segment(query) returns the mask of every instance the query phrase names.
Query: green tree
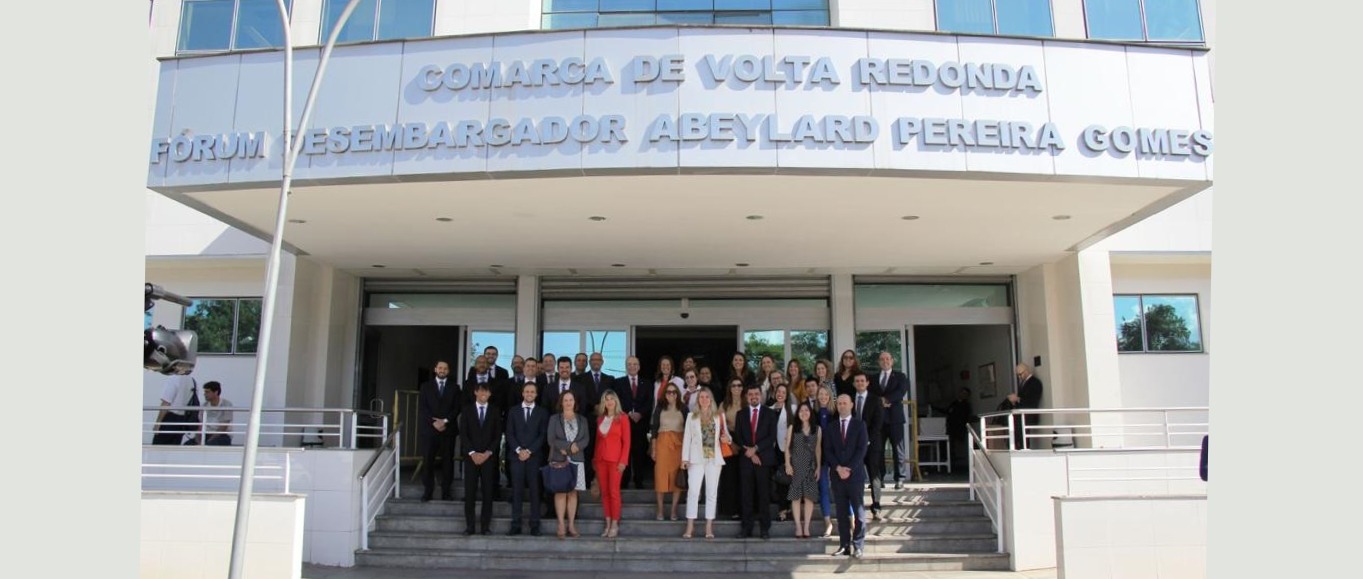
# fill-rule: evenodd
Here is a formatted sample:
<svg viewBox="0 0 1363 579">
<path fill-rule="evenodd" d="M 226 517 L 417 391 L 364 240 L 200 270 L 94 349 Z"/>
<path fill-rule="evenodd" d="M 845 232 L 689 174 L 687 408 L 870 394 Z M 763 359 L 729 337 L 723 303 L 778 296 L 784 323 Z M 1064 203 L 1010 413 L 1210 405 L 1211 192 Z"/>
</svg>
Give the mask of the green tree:
<svg viewBox="0 0 1363 579">
<path fill-rule="evenodd" d="M 798 360 L 804 373 L 811 376 L 814 374 L 814 363 L 820 358 L 830 358 L 827 332 L 817 331 L 797 331 L 791 333 L 791 346 L 792 356 Z"/>
<path fill-rule="evenodd" d="M 235 316 L 235 300 L 213 300 L 195 300 L 192 306 L 185 311 L 184 329 L 196 332 L 198 339 L 198 353 L 232 353 L 233 327 Z"/>
<path fill-rule="evenodd" d="M 1147 307 L 1144 316 L 1146 334 L 1148 342 L 1147 346 L 1150 351 L 1194 351 L 1200 349 L 1200 341 L 1193 334 L 1188 320 L 1179 315 L 1175 307 L 1169 304 L 1155 304 Z"/>
<path fill-rule="evenodd" d="M 744 350 L 748 360 L 748 367 L 755 373 L 759 372 L 761 358 L 765 355 L 771 356 L 776 362 L 777 368 L 783 370 L 784 342 L 772 340 L 771 335 L 780 335 L 780 332 L 750 332 L 745 335 Z"/>
<path fill-rule="evenodd" d="M 855 349 L 858 361 L 863 371 L 874 372 L 878 370 L 879 366 L 878 358 L 881 351 L 889 351 L 898 362 L 902 350 L 901 337 L 899 331 L 884 331 L 858 332 Z"/>
<path fill-rule="evenodd" d="M 1139 318 L 1133 318 L 1123 322 L 1120 327 L 1118 338 L 1118 352 L 1139 352 L 1143 350 L 1142 335 L 1142 320 Z"/>
</svg>

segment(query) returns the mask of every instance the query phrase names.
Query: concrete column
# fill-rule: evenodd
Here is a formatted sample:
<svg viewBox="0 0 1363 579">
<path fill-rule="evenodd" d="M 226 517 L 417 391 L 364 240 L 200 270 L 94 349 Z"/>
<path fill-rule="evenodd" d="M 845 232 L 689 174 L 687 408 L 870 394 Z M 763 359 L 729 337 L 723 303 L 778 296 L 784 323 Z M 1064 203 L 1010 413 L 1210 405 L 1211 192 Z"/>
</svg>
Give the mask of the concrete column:
<svg viewBox="0 0 1363 579">
<path fill-rule="evenodd" d="M 529 357 L 538 355 L 540 318 L 541 312 L 538 276 L 530 275 L 520 275 L 517 282 L 515 337 L 516 353 L 524 357 Z"/>
<path fill-rule="evenodd" d="M 841 351 L 855 348 L 855 310 L 852 274 L 833 274 L 831 278 L 830 306 L 831 322 L 830 342 L 832 351 L 832 355 L 835 362 Z"/>
</svg>

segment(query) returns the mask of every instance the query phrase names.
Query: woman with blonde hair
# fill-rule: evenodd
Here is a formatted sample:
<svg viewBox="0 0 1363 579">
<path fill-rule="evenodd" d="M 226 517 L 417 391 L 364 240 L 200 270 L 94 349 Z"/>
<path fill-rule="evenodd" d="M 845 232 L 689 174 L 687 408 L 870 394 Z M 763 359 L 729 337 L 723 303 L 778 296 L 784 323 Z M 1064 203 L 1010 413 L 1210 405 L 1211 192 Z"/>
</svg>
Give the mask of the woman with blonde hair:
<svg viewBox="0 0 1363 579">
<path fill-rule="evenodd" d="M 667 382 L 663 388 L 662 395 L 655 407 L 650 426 L 650 457 L 654 462 L 654 489 L 656 494 L 657 520 L 663 520 L 664 494 L 672 493 L 671 520 L 678 520 L 678 508 L 682 491 L 676 486 L 676 478 L 680 470 L 685 422 L 688 410 L 681 400 L 681 392 L 677 385 Z"/>
<path fill-rule="evenodd" d="M 621 487 L 621 475 L 627 467 L 630 453 L 630 420 L 623 418 L 619 398 L 613 390 L 607 389 L 602 395 L 596 411 L 598 418 L 596 440 L 593 463 L 598 480 L 605 521 L 604 537 L 617 537 L 622 508 Z"/>
<path fill-rule="evenodd" d="M 702 483 L 706 493 L 706 516 L 705 539 L 714 539 L 713 524 L 717 509 L 718 485 L 721 472 L 726 462 L 722 456 L 721 443 L 733 443 L 709 389 L 702 389 L 697 395 L 697 408 L 687 419 L 683 443 L 681 468 L 688 471 L 687 524 L 683 538 L 692 538 L 697 514 Z"/>
</svg>

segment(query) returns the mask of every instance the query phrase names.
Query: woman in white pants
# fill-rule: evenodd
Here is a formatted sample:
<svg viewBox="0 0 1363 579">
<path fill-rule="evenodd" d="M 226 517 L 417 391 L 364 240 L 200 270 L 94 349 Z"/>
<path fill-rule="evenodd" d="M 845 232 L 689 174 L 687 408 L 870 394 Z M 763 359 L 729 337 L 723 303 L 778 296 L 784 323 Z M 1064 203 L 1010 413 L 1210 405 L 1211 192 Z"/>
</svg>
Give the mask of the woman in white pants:
<svg viewBox="0 0 1363 579">
<path fill-rule="evenodd" d="M 724 461 L 721 450 L 721 442 L 733 443 L 727 430 L 722 424 L 721 417 L 709 389 L 701 389 L 697 394 L 697 409 L 688 416 L 683 439 L 681 468 L 688 471 L 687 524 L 683 538 L 692 539 L 703 479 L 706 496 L 706 518 L 705 539 L 714 539 L 713 524 L 716 513 L 718 484 Z"/>
</svg>

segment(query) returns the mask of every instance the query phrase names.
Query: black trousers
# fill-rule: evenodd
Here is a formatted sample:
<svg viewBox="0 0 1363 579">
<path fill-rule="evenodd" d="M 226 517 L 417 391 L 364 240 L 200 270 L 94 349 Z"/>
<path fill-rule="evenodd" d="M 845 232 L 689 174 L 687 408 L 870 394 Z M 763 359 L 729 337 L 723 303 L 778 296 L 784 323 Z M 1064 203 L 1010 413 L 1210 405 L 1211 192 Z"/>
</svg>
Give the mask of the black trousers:
<svg viewBox="0 0 1363 579">
<path fill-rule="evenodd" d="M 744 534 L 749 534 L 753 531 L 755 514 L 762 531 L 769 531 L 771 524 L 770 498 L 772 486 L 772 466 L 755 466 L 748 457 L 740 452 L 731 458 L 739 462 L 741 521 L 741 529 Z"/>
<path fill-rule="evenodd" d="M 724 517 L 730 517 L 740 514 L 740 501 L 739 468 L 738 461 L 741 455 L 737 454 L 726 459 L 721 471 L 718 496 L 717 516 Z"/>
<path fill-rule="evenodd" d="M 871 487 L 872 503 L 872 512 L 877 514 L 881 507 L 881 490 L 883 486 L 884 464 L 884 444 L 885 440 L 881 433 L 874 433 L 870 435 L 871 440 L 866 457 L 867 484 Z"/>
<path fill-rule="evenodd" d="M 466 522 L 466 529 L 486 531 L 490 530 L 494 500 L 494 491 L 498 481 L 499 456 L 493 455 L 481 465 L 475 465 L 470 458 L 466 458 L 464 507 Z M 482 507 L 478 522 L 482 526 L 475 526 L 475 504 L 481 499 Z"/>
<path fill-rule="evenodd" d="M 451 495 L 454 467 L 455 440 L 451 429 L 447 427 L 447 432 L 452 434 L 440 433 L 427 433 L 424 438 L 425 448 L 423 454 L 423 477 L 424 497 L 429 498 L 432 494 L 435 482 L 436 468 L 440 469 L 440 486 L 444 495 Z"/>
<path fill-rule="evenodd" d="M 633 481 L 638 488 L 644 488 L 645 474 L 652 473 L 653 465 L 648 454 L 649 445 L 647 440 L 648 418 L 644 417 L 638 422 L 630 422 L 630 434 L 631 440 L 629 465 L 621 478 L 623 488 L 626 482 Z"/>
<path fill-rule="evenodd" d="M 904 461 L 907 456 L 905 448 L 904 424 L 891 424 L 887 422 L 883 427 L 883 431 L 884 439 L 889 441 L 891 449 L 893 461 L 892 473 L 894 481 L 898 482 L 906 479 L 904 471 Z"/>
<path fill-rule="evenodd" d="M 197 431 L 197 422 L 193 422 L 185 415 L 167 411 L 164 416 L 153 438 L 152 445 L 182 445 L 185 433 L 193 433 Z"/>
<path fill-rule="evenodd" d="M 837 474 L 836 469 L 830 469 L 830 492 L 834 502 L 838 522 L 839 544 L 840 548 L 863 548 L 866 531 L 866 520 L 864 512 L 864 502 L 863 483 L 854 476 L 846 480 L 841 479 Z M 853 518 L 855 518 L 855 533 L 851 532 Z"/>
<path fill-rule="evenodd" d="M 530 459 L 522 461 L 516 456 L 511 456 L 509 470 L 511 482 L 511 529 L 518 530 L 522 529 L 523 507 L 523 501 L 528 498 L 530 502 L 530 508 L 529 527 L 532 531 L 540 529 L 541 509 L 541 477 L 540 468 L 543 464 L 542 457 L 532 455 Z"/>
</svg>

